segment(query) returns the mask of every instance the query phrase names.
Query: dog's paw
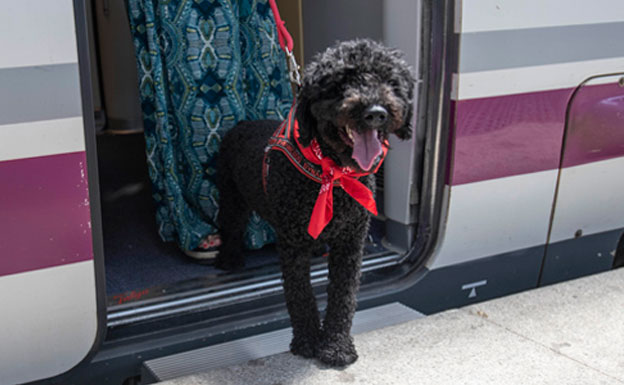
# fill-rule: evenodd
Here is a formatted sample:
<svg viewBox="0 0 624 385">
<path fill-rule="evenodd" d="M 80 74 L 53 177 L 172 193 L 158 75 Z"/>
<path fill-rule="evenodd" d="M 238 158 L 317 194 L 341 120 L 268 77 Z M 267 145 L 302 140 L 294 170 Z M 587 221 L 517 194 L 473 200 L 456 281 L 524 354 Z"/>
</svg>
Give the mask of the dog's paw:
<svg viewBox="0 0 624 385">
<path fill-rule="evenodd" d="M 219 253 L 215 260 L 214 266 L 220 269 L 230 271 L 235 271 L 243 269 L 245 265 L 244 259 L 242 256 L 232 257 L 227 253 L 219 252 Z"/>
<path fill-rule="evenodd" d="M 358 357 L 352 338 L 349 336 L 337 336 L 333 337 L 327 337 L 318 345 L 316 356 L 321 362 L 334 367 L 340 367 L 349 365 L 356 361 Z"/>
<path fill-rule="evenodd" d="M 290 344 L 290 351 L 294 354 L 306 358 L 312 358 L 316 356 L 316 352 L 317 340 L 314 338 L 299 338 L 293 337 Z"/>
</svg>

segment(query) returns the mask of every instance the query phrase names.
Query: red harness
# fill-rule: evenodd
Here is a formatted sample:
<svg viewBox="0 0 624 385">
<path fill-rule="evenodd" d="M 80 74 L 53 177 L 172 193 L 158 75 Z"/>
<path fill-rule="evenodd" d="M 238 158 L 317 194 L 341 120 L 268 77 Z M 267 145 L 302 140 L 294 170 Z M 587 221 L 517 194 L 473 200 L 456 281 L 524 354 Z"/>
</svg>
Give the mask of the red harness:
<svg viewBox="0 0 624 385">
<path fill-rule="evenodd" d="M 348 167 L 339 167 L 331 158 L 323 156 L 317 141 L 313 139 L 308 147 L 303 147 L 299 141 L 299 127 L 295 116 L 295 109 L 293 105 L 287 117 L 282 123 L 268 141 L 263 159 L 262 180 L 265 194 L 267 194 L 267 179 L 270 171 L 269 152 L 275 150 L 282 152 L 293 165 L 305 176 L 321 185 L 318 197 L 314 207 L 308 227 L 308 232 L 315 240 L 331 220 L 333 213 L 333 187 L 338 186 L 374 215 L 378 213 L 372 192 L 357 178 L 377 172 L 386 156 L 388 148 L 387 143 L 383 143 L 383 153 L 370 172 L 357 172 Z"/>
</svg>

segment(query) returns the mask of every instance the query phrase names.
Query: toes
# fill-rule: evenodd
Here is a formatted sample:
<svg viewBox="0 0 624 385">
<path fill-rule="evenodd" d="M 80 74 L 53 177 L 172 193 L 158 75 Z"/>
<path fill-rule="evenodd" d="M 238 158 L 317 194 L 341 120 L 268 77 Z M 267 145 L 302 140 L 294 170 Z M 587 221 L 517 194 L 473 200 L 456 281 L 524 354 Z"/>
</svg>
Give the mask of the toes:
<svg viewBox="0 0 624 385">
<path fill-rule="evenodd" d="M 308 339 L 297 339 L 293 338 L 290 345 L 290 351 L 294 354 L 306 358 L 311 358 L 315 357 L 316 349 L 316 342 Z"/>
<path fill-rule="evenodd" d="M 354 345 L 352 341 L 351 337 L 342 337 L 334 339 L 326 339 L 320 344 L 317 350 L 317 357 L 321 362 L 334 367 L 338 367 L 350 365 L 357 360 L 358 356 Z"/>
</svg>

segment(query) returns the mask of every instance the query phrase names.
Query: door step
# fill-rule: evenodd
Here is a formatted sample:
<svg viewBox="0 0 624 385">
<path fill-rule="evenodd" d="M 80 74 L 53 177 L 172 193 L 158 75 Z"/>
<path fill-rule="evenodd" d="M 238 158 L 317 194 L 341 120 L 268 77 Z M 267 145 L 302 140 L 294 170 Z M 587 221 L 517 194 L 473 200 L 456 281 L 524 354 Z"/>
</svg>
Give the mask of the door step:
<svg viewBox="0 0 624 385">
<path fill-rule="evenodd" d="M 155 359 L 144 362 L 141 371 L 141 382 L 146 384 L 169 380 L 202 372 L 217 368 L 230 366 L 288 351 L 292 334 L 291 327 L 274 331 L 176 354 Z M 356 312 L 353 320 L 352 333 L 358 334 L 402 323 L 423 317 L 423 314 L 396 302 Z"/>
</svg>

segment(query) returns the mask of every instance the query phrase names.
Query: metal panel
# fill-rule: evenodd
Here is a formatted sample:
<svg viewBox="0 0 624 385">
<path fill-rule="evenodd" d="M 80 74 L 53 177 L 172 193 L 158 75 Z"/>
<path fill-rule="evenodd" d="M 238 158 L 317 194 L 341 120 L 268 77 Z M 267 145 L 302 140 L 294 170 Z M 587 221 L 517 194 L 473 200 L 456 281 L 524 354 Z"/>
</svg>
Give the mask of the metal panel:
<svg viewBox="0 0 624 385">
<path fill-rule="evenodd" d="M 433 258 L 429 263 L 429 267 L 436 268 L 458 264 L 488 256 L 502 254 L 516 250 L 542 245 L 546 242 L 550 215 L 556 180 L 557 170 L 539 172 L 459 185 L 451 188 L 450 202 L 444 238 Z"/>
<path fill-rule="evenodd" d="M 512 251 L 489 257 L 427 271 L 422 279 L 407 291 L 400 294 L 398 298 L 401 302 L 426 314 L 430 314 L 451 308 L 460 307 L 537 287 L 538 278 L 545 247 L 544 245 Z"/>
<path fill-rule="evenodd" d="M 556 196 L 541 283 L 551 283 L 609 269 L 624 225 L 624 203 L 622 199 L 624 158 L 624 114 L 624 74 L 591 77 L 578 87 L 569 102 L 564 142 Z"/>
<path fill-rule="evenodd" d="M 97 187 L 90 192 L 87 181 L 97 177 L 97 172 L 93 172 L 93 154 L 85 154 L 85 136 L 83 126 L 92 129 L 90 90 L 81 91 L 89 77 L 87 46 L 80 39 L 84 36 L 84 2 L 67 0 L 48 2 L 40 0 L 0 1 L 0 45 L 4 54 L 0 57 L 0 110 L 4 108 L 0 122 L 0 137 L 11 137 L 0 145 L 0 229 L 0 302 L 3 306 L 0 333 L 0 384 L 11 384 L 46 379 L 68 371 L 87 358 L 102 337 L 103 303 L 97 289 L 103 287 L 103 271 L 96 272 L 96 266 L 101 267 L 101 261 L 93 258 L 94 242 L 92 232 L 97 220 L 93 221 L 90 199 L 97 198 Z"/>
<path fill-rule="evenodd" d="M 500 69 L 592 60 L 618 57 L 622 56 L 622 51 L 614 48 L 618 46 L 620 37 L 624 32 L 624 22 L 591 24 L 496 31 L 466 33 L 462 35 L 462 50 L 471 54 L 460 62 L 460 72 L 475 72 Z M 510 46 L 514 46 L 513 51 L 506 48 Z"/>
<path fill-rule="evenodd" d="M 418 201 L 422 176 L 421 170 L 423 161 L 425 126 L 422 122 L 418 120 L 419 114 L 415 111 L 412 124 L 413 128 L 413 137 L 407 141 L 402 141 L 395 137 L 390 137 L 390 145 L 392 149 L 389 153 L 384 166 L 384 215 L 398 224 L 411 225 L 416 221 L 416 205 Z M 413 67 L 415 76 L 418 76 L 418 71 L 420 60 L 421 29 L 420 21 L 422 17 L 422 6 L 420 1 L 408 0 L 394 1 L 383 3 L 383 31 L 385 44 L 391 47 L 398 47 L 405 55 L 405 59 Z M 420 83 L 416 83 L 414 93 L 414 110 L 418 105 Z M 401 246 L 409 247 L 409 244 Z"/>
<path fill-rule="evenodd" d="M 164 381 L 221 367 L 229 366 L 288 351 L 288 347 L 292 334 L 291 328 L 286 328 L 237 340 L 147 361 L 144 363 L 142 381 L 149 383 L 153 381 Z M 357 334 L 410 321 L 422 317 L 422 314 L 398 303 L 389 304 L 356 312 L 353 322 L 352 333 Z"/>
<path fill-rule="evenodd" d="M 0 332 L 0 384 L 7 385 L 47 378 L 69 370 L 85 357 L 93 345 L 97 329 L 95 296 L 93 290 L 95 286 L 93 260 L 81 262 L 0 277 L 0 303 L 2 303 L 2 318 Z"/>
<path fill-rule="evenodd" d="M 107 124 L 106 129 L 113 130 L 129 131 L 142 130 L 143 126 L 142 116 L 139 93 L 139 81 L 137 73 L 137 63 L 127 15 L 126 1 L 94 0 L 93 5 L 93 11 L 96 17 L 98 58 L 101 79 L 100 83 Z"/>
<path fill-rule="evenodd" d="M 0 56 L 0 68 L 58 64 L 67 63 L 75 63 L 77 59 L 75 40 L 74 16 L 71 11 L 72 5 L 72 0 L 58 0 L 54 1 L 36 0 L 26 0 L 12 1 L 0 1 L 0 46 L 2 54 Z"/>
<path fill-rule="evenodd" d="M 76 117 L 81 115 L 81 103 L 79 89 L 79 75 L 77 63 L 44 66 L 24 67 L 4 69 L 0 69 L 0 125 L 46 120 Z"/>
<path fill-rule="evenodd" d="M 611 231 L 579 237 L 579 238 L 550 243 L 547 248 L 547 252 L 541 275 L 540 285 L 547 285 L 588 275 L 611 269 L 613 262 L 618 242 L 624 231 L 624 229 L 617 229 Z"/>
<path fill-rule="evenodd" d="M 600 233 L 624 227 L 624 203 L 623 199 L 624 183 L 624 156 L 612 159 L 605 160 L 562 169 L 555 210 L 549 242 L 558 242 L 583 236 Z M 624 142 L 620 142 L 621 147 Z"/>
<path fill-rule="evenodd" d="M 552 12 L 539 16 L 540 20 L 513 18 L 515 22 L 506 27 L 498 22 L 513 8 L 513 15 L 534 14 L 533 2 L 502 1 L 458 2 L 462 17 L 456 24 L 460 42 L 460 52 L 455 110 L 456 121 L 453 134 L 450 199 L 445 236 L 430 267 L 440 267 L 519 249 L 540 245 L 547 242 L 564 132 L 567 103 L 579 83 L 597 72 L 622 68 L 624 57 L 608 43 L 624 25 L 609 18 L 609 14 L 623 11 L 621 3 L 608 2 L 597 12 L 587 3 L 559 9 L 563 15 Z M 608 188 L 601 189 L 597 196 L 609 198 L 612 203 L 621 184 L 612 177 Z M 615 130 L 594 124 L 594 138 L 606 135 L 613 139 Z M 547 55 L 541 53 L 546 45 L 528 44 L 541 38 L 556 45 Z M 575 47 L 593 47 L 577 52 L 561 46 L 565 41 L 576 41 Z M 604 218 L 610 204 L 601 204 L 596 214 Z M 595 207 L 600 200 L 586 201 L 582 207 Z M 584 21 L 579 16 L 585 13 L 596 16 Z M 608 79 L 596 78 L 593 84 L 604 84 Z M 577 186 L 570 190 L 574 195 L 580 192 Z M 622 211 L 614 209 L 613 218 Z M 585 163 L 597 160 L 587 158 Z M 614 151 L 613 144 L 607 151 Z"/>
<path fill-rule="evenodd" d="M 20 123 L 0 126 L 0 162 L 25 158 L 41 157 L 50 155 L 81 152 L 85 150 L 84 126 L 82 116 L 73 118 L 59 119 Z"/>
<path fill-rule="evenodd" d="M 461 36 L 460 51 L 460 68 L 457 99 L 461 100 L 540 91 L 555 90 L 575 87 L 585 79 L 596 74 L 620 71 L 624 64 L 624 57 L 617 41 L 624 27 L 621 21 L 624 14 L 624 3 L 618 0 L 576 1 L 571 6 L 567 0 L 536 1 L 497 0 L 467 1 L 457 0 L 462 13 L 456 27 Z"/>
<path fill-rule="evenodd" d="M 624 182 L 621 176 L 624 165 L 624 114 L 624 73 L 613 75 L 593 77 L 582 84 L 575 92 L 569 103 L 563 151 L 561 157 L 561 168 L 550 238 L 550 242 L 556 242 L 594 233 L 603 232 L 624 227 L 624 206 L 621 192 L 624 187 Z"/>
<path fill-rule="evenodd" d="M 624 19 L 624 3 L 620 0 L 594 0 L 590 2 L 585 0 L 550 0 L 546 1 L 540 0 L 481 0 L 477 2 L 470 0 L 456 0 L 463 3 L 463 12 L 462 31 L 467 32 L 486 31 L 533 28 L 616 22 Z"/>
</svg>

